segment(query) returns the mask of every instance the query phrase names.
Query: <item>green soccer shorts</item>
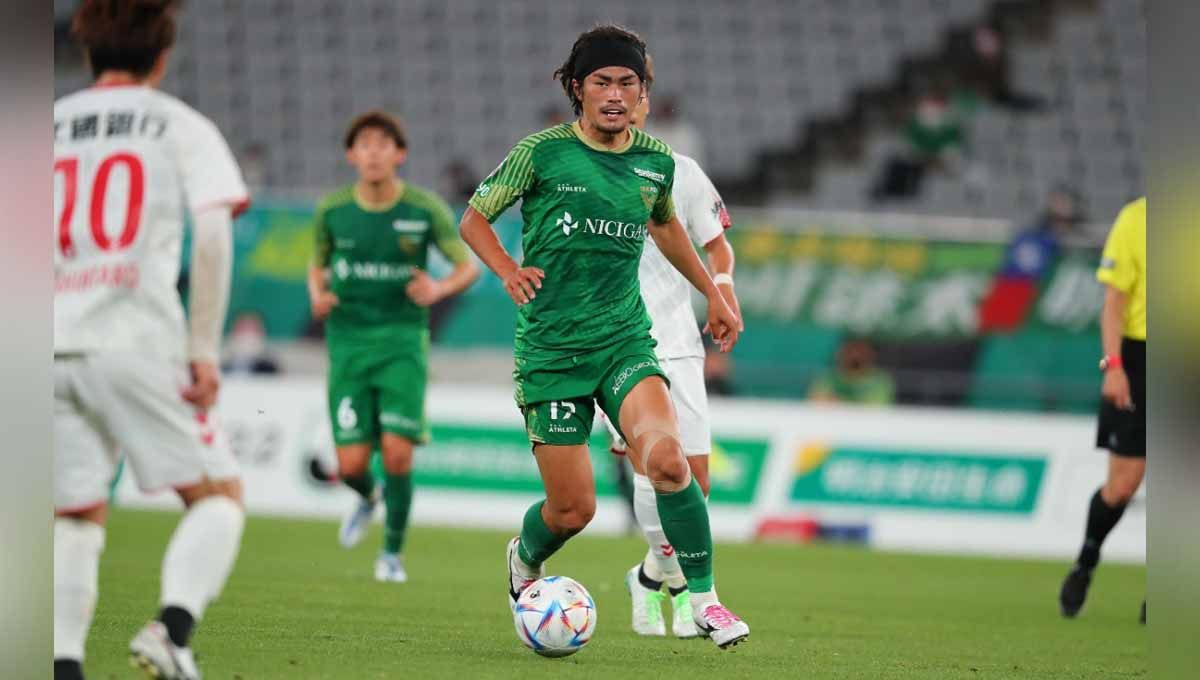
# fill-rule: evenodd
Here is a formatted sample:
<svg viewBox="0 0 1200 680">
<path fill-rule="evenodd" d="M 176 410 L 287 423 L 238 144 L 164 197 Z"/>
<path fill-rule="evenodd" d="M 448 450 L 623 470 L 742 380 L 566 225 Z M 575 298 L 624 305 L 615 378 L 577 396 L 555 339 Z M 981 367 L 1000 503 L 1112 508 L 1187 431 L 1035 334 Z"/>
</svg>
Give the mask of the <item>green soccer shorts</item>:
<svg viewBox="0 0 1200 680">
<path fill-rule="evenodd" d="M 516 357 L 514 374 L 516 402 L 524 417 L 528 436 L 531 442 L 555 445 L 576 445 L 588 443 L 597 405 L 603 410 L 620 432 L 619 413 L 621 404 L 633 387 L 646 377 L 658 376 L 668 380 L 655 355 L 653 338 L 647 335 L 608 347 L 588 352 L 569 354 L 532 351 Z"/>
<path fill-rule="evenodd" d="M 334 441 L 337 446 L 377 442 L 382 432 L 405 437 L 417 443 L 425 443 L 429 438 L 424 409 L 424 402 L 427 378 L 428 332 L 422 332 L 398 337 L 388 345 L 373 344 L 369 346 L 331 346 L 327 394 Z"/>
</svg>

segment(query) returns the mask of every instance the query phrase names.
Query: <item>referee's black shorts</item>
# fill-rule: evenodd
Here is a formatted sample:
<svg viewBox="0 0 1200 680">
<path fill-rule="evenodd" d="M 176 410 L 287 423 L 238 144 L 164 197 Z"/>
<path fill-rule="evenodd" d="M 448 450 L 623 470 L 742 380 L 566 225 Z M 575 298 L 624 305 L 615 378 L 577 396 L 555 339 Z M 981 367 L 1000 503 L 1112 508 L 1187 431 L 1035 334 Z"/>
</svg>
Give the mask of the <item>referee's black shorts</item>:
<svg viewBox="0 0 1200 680">
<path fill-rule="evenodd" d="M 1123 338 L 1121 348 L 1121 361 L 1129 381 L 1134 410 L 1120 410 L 1107 400 L 1103 400 L 1100 407 L 1096 446 L 1119 456 L 1144 458 L 1146 454 L 1146 341 Z"/>
</svg>

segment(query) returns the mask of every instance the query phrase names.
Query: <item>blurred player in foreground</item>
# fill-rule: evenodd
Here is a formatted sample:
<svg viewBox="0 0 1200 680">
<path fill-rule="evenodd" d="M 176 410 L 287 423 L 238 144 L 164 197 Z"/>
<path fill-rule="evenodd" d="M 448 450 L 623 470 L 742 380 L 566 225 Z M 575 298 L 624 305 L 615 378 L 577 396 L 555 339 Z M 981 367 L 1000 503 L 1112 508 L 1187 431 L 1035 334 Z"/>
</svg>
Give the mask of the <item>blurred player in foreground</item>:
<svg viewBox="0 0 1200 680">
<path fill-rule="evenodd" d="M 378 500 L 369 462 L 373 449 L 380 448 L 385 472 L 382 494 L 386 509 L 384 546 L 375 563 L 375 580 L 401 583 L 408 579 L 401 557 L 413 494 L 412 474 L 414 446 L 428 439 L 424 408 L 429 338 L 429 307 L 445 297 L 458 294 L 474 281 L 479 271 L 455 231 L 453 214 L 444 201 L 432 192 L 400 180 L 395 173 L 407 157 L 406 140 L 400 121 L 384 111 L 369 111 L 352 120 L 344 139 L 347 160 L 358 172 L 358 182 L 330 193 L 318 206 L 315 221 L 315 255 L 307 277 L 313 317 L 327 320 L 326 333 L 329 354 L 328 403 L 341 479 L 361 497 L 340 526 L 339 539 L 344 547 L 356 546 L 364 534 Z M 455 267 L 447 277 L 439 281 L 426 273 L 429 247 L 435 246 Z"/>
<path fill-rule="evenodd" d="M 711 451 L 711 431 L 704 377 L 705 350 L 691 303 L 690 284 L 650 239 L 645 243 L 638 270 L 641 295 L 652 323 L 651 334 L 656 342 L 656 355 L 670 383 L 670 394 L 679 426 L 682 450 L 693 474 L 706 498 L 709 492 L 709 455 Z M 698 636 L 691 609 L 690 594 L 673 547 L 663 532 L 653 487 L 639 456 L 627 456 L 634 470 L 634 514 L 649 546 L 645 558 L 626 573 L 626 585 L 632 599 L 632 628 L 639 635 L 666 636 L 663 612 L 665 596 L 661 591 L 665 583 L 672 599 L 673 633 L 676 637 L 685 638 Z M 677 217 L 692 240 L 706 251 L 711 277 L 732 310 L 739 311 L 733 288 L 734 253 L 723 232 L 732 225 L 719 194 L 698 164 L 692 158 L 673 152 L 675 163 L 674 185 L 671 194 Z M 633 112 L 631 124 L 643 130 L 650 111 L 649 90 L 653 83 L 653 60 L 647 55 L 646 93 Z M 609 420 L 605 418 L 616 454 L 625 455 L 627 446 Z"/>
<path fill-rule="evenodd" d="M 1144 479 L 1146 458 L 1146 289 L 1147 285 L 1146 236 L 1146 199 L 1142 198 L 1127 205 L 1120 213 L 1107 239 L 1097 276 L 1106 287 L 1101 323 L 1103 357 L 1099 363 L 1104 375 L 1096 447 L 1109 450 L 1108 476 L 1105 483 L 1090 499 L 1084 542 L 1076 562 L 1062 584 L 1059 597 L 1062 615 L 1073 619 L 1083 607 L 1104 540 L 1120 519 Z M 1143 601 L 1140 622 L 1145 623 L 1146 607 Z"/>
<path fill-rule="evenodd" d="M 168 51 L 175 38 L 174 4 L 166 0 L 85 0 L 71 24 L 96 79 L 93 86 L 57 101 L 54 108 L 55 309 L 55 394 L 54 665 L 56 678 L 81 678 L 85 643 L 97 597 L 99 557 L 104 545 L 108 489 L 121 451 L 143 490 L 174 489 L 188 509 L 169 542 L 163 561 L 159 615 L 136 634 L 130 645 L 131 660 L 154 678 L 199 678 L 189 643 L 195 624 L 222 589 L 238 553 L 244 521 L 239 470 L 227 444 L 209 416 L 219 390 L 218 352 L 230 284 L 233 216 L 248 204 L 247 191 L 228 145 L 212 122 L 180 101 L 154 89 L 165 74 Z M 190 212 L 193 228 L 189 317 L 186 321 L 176 289 L 185 212 Z"/>
<path fill-rule="evenodd" d="M 650 322 L 639 290 L 637 274 L 644 242 L 649 235 L 669 262 L 707 297 L 709 327 L 726 352 L 736 342 L 741 322 L 704 267 L 676 215 L 671 196 L 676 166 L 667 146 L 630 125 L 633 112 L 645 94 L 646 70 L 645 43 L 637 36 L 616 26 L 601 26 L 581 34 L 556 74 L 579 118 L 524 138 L 479 186 L 459 227 L 464 239 L 500 279 L 519 308 L 514 345 L 516 400 L 523 414 L 547 497 L 528 509 L 520 536 L 508 543 L 509 605 L 542 574 L 544 562 L 589 523 L 595 511 L 595 488 L 587 445 L 597 402 L 629 444 L 652 483 L 664 533 L 674 547 L 689 588 L 695 623 L 721 648 L 737 644 L 749 634 L 748 626 L 719 602 L 713 583 L 713 548 L 704 494 L 687 464 L 665 374 L 655 354 Z M 516 263 L 500 243 L 490 223 L 519 199 L 522 203 L 524 263 Z"/>
</svg>

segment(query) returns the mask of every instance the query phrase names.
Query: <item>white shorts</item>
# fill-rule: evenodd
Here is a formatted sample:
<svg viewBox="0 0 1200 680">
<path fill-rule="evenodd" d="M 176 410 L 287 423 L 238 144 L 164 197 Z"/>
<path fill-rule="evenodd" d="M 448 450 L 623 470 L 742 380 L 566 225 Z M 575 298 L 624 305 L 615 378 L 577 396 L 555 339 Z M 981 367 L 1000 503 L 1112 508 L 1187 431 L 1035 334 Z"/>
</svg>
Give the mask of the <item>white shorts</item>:
<svg viewBox="0 0 1200 680">
<path fill-rule="evenodd" d="M 217 480 L 239 477 L 239 469 L 227 440 L 216 426 L 214 414 L 204 415 L 182 398 L 180 391 L 191 382 L 185 363 L 124 353 L 93 353 L 55 357 L 54 366 L 54 503 L 57 511 L 81 511 L 106 502 L 120 456 L 124 456 L 141 489 L 149 492 L 192 485 L 206 478 Z"/>
<path fill-rule="evenodd" d="M 708 455 L 711 451 L 711 432 L 707 394 L 703 373 L 703 359 L 698 357 L 685 357 L 659 361 L 670 382 L 670 392 L 677 416 L 683 452 L 687 456 Z M 612 439 L 614 450 L 624 452 L 626 444 L 608 419 L 603 418 Z"/>
</svg>

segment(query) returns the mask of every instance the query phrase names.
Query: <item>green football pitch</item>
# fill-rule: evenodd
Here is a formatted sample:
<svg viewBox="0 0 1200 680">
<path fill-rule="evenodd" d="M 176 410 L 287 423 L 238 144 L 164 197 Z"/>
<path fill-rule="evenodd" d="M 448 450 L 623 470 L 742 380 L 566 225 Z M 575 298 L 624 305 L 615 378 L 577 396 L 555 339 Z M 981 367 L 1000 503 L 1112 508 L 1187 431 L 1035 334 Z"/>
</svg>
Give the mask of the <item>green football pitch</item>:
<svg viewBox="0 0 1200 680">
<path fill-rule="evenodd" d="M 587 586 L 597 602 L 598 628 L 588 648 L 566 659 L 542 659 L 518 644 L 507 607 L 503 555 L 506 533 L 416 527 L 406 549 L 410 581 L 402 585 L 375 583 L 371 565 L 380 538 L 378 525 L 356 550 L 340 549 L 333 522 L 254 518 L 248 520 L 240 558 L 222 598 L 209 609 L 193 641 L 197 657 L 207 680 L 298 678 L 819 678 L 873 679 L 1124 678 L 1147 675 L 1147 632 L 1136 621 L 1145 588 L 1145 568 L 1103 564 L 1097 572 L 1089 602 L 1078 620 L 1066 621 L 1057 614 L 1056 595 L 1065 563 L 892 554 L 838 546 L 718 545 L 717 578 L 723 599 L 752 626 L 750 640 L 725 653 L 706 641 L 640 638 L 629 630 L 629 605 L 622 581 L 625 570 L 641 556 L 645 545 L 635 538 L 578 537 L 548 564 L 550 572 L 572 576 Z M 137 677 L 124 656 L 129 637 L 156 611 L 160 559 L 179 514 L 121 510 L 112 515 L 101 570 L 101 591 L 84 666 L 91 679 Z"/>
</svg>

